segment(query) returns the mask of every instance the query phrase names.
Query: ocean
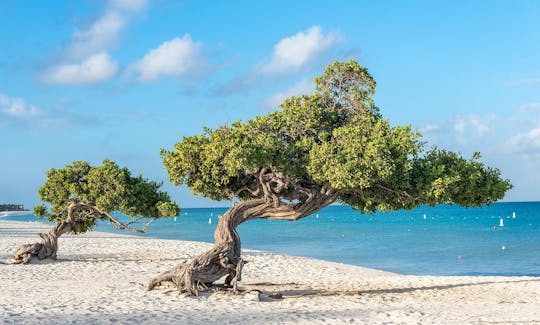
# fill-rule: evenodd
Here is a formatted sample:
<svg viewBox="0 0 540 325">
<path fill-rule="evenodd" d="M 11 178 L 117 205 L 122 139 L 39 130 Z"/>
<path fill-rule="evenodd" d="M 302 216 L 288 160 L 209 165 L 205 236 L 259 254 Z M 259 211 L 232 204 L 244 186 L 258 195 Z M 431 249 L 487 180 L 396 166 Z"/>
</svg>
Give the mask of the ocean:
<svg viewBox="0 0 540 325">
<path fill-rule="evenodd" d="M 330 206 L 309 217 L 294 222 L 284 221 L 254 220 L 241 225 L 238 229 L 244 249 L 256 249 L 309 257 L 412 275 L 452 275 L 540 276 L 540 202 L 506 202 L 480 208 L 464 208 L 453 205 L 441 205 L 434 207 L 421 207 L 413 210 L 384 213 L 362 214 L 346 206 Z M 217 223 L 217 216 L 226 212 L 226 208 L 182 209 L 179 217 L 159 220 L 150 225 L 145 234 L 134 235 L 160 238 L 213 242 L 213 232 Z M 1 218 L 9 220 L 33 221 L 41 220 L 30 214 Z M 113 229 L 107 222 L 100 222 L 94 229 L 100 231 L 132 233 Z"/>
</svg>

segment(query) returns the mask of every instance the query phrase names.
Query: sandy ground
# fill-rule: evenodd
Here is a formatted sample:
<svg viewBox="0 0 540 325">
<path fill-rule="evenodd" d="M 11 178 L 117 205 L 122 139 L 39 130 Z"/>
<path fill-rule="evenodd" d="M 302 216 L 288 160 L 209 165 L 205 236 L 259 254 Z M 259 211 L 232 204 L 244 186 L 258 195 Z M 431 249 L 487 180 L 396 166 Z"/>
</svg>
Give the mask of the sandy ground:
<svg viewBox="0 0 540 325">
<path fill-rule="evenodd" d="M 241 289 L 261 290 L 261 301 L 256 300 L 257 292 L 236 296 L 221 293 L 203 294 L 198 297 L 186 297 L 166 288 L 149 292 L 144 289 L 151 278 L 172 267 L 182 259 L 189 259 L 211 246 L 205 243 L 169 240 L 150 239 L 95 232 L 84 235 L 62 237 L 60 241 L 59 260 L 19 265 L 10 264 L 11 252 L 17 245 L 37 241 L 37 232 L 47 232 L 48 226 L 37 223 L 25 223 L 0 220 L 0 323 L 5 324 L 126 324 L 137 323 L 160 324 L 203 324 L 207 323 L 228 324 L 352 324 L 540 324 L 540 277 L 453 277 L 407 276 L 358 267 L 311 259 L 258 251 L 244 251 L 243 255 L 249 262 L 244 269 Z M 272 293 L 282 293 L 282 299 L 269 298 Z"/>
</svg>

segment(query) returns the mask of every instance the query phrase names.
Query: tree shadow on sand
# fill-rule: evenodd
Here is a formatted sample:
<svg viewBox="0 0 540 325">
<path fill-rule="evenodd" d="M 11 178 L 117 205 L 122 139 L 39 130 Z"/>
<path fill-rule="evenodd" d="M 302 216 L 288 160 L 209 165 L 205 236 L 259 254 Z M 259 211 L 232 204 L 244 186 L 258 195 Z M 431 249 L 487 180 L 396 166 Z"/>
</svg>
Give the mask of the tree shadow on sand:
<svg viewBox="0 0 540 325">
<path fill-rule="evenodd" d="M 279 284 L 269 283 L 261 283 L 245 284 L 247 291 L 254 290 L 258 291 L 264 296 L 274 297 L 278 299 L 293 298 L 297 298 L 309 296 L 342 296 L 394 294 L 403 294 L 417 291 L 446 290 L 462 287 L 468 287 L 495 284 L 515 283 L 538 282 L 540 278 L 536 279 L 530 279 L 503 281 L 489 281 L 462 283 L 443 285 L 412 287 L 390 288 L 385 289 L 353 290 L 334 290 L 322 289 L 302 288 L 302 284 L 292 283 Z M 269 290 L 272 286 L 276 290 Z M 291 289 L 291 286 L 296 287 Z M 259 289 L 264 287 L 264 290 Z"/>
</svg>

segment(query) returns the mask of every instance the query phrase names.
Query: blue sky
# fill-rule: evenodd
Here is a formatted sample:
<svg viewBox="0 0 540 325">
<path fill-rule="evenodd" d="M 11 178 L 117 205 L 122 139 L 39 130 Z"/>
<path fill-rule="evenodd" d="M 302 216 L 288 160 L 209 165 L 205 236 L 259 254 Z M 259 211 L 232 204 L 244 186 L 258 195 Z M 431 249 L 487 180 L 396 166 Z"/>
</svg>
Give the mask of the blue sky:
<svg viewBox="0 0 540 325">
<path fill-rule="evenodd" d="M 165 181 L 164 188 L 184 207 L 228 205 L 192 196 L 187 188 L 176 188 L 169 184 L 159 156 L 160 147 L 169 149 L 184 136 L 200 133 L 202 126 L 214 127 L 241 119 L 245 120 L 272 110 L 286 97 L 312 91 L 312 79 L 334 60 L 354 59 L 367 67 L 377 82 L 376 102 L 384 115 L 393 124 L 410 124 L 421 132 L 429 143 L 467 155 L 479 149 L 485 162 L 498 168 L 516 185 L 506 196 L 505 201 L 540 200 L 540 1 L 308 1 L 228 1 L 98 0 L 92 1 L 0 1 L 0 202 L 22 203 L 30 207 L 39 202 L 37 190 L 45 179 L 45 171 L 80 159 L 99 164 L 103 158 L 110 158 L 151 179 Z"/>
</svg>

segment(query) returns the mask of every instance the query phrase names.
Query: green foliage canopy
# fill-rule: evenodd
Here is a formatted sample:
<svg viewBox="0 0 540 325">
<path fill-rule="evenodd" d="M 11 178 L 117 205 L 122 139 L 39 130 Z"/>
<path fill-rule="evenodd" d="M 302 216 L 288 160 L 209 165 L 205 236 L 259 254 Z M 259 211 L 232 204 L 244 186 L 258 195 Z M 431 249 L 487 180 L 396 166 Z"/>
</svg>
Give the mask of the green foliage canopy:
<svg viewBox="0 0 540 325">
<path fill-rule="evenodd" d="M 50 204 L 50 214 L 44 205 L 39 205 L 34 208 L 34 214 L 40 217 L 45 217 L 48 221 L 61 222 L 68 218 L 68 207 L 78 204 L 93 207 L 89 209 L 75 209 L 79 223 L 75 232 L 85 232 L 95 225 L 97 219 L 110 219 L 116 225 L 121 225 L 117 219 L 111 216 L 110 212 L 118 211 L 134 219 L 168 217 L 178 215 L 179 211 L 178 205 L 172 201 L 167 193 L 160 191 L 161 184 L 146 179 L 141 176 L 134 177 L 126 167 L 122 168 L 112 161 L 104 160 L 101 166 L 92 167 L 85 161 L 74 162 L 61 169 L 50 169 L 47 173 L 47 180 L 38 192 L 42 201 Z"/>
<path fill-rule="evenodd" d="M 314 80 L 316 89 L 313 94 L 287 98 L 281 105 L 281 110 L 243 122 L 238 122 L 215 129 L 205 129 L 202 134 L 183 138 L 172 151 L 162 150 L 161 154 L 171 182 L 177 185 L 186 183 L 193 193 L 216 200 L 238 199 L 247 200 L 256 198 L 250 188 L 256 186 L 261 168 L 269 168 L 284 175 L 298 184 L 329 186 L 339 192 L 339 201 L 365 212 L 410 209 L 423 204 L 455 203 L 465 206 L 478 206 L 500 200 L 511 186 L 509 180 L 502 179 L 499 170 L 482 164 L 479 153 L 467 160 L 456 153 L 434 148 L 426 150 L 420 134 L 409 126 L 391 126 L 388 120 L 383 118 L 373 100 L 376 83 L 367 70 L 354 61 L 332 63 L 322 75 Z"/>
</svg>

